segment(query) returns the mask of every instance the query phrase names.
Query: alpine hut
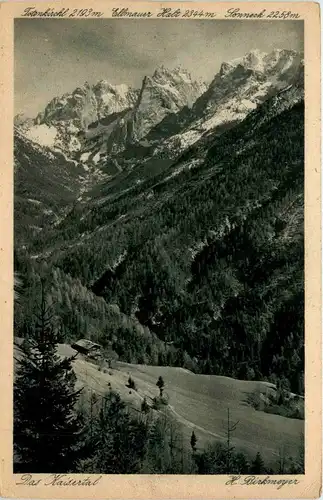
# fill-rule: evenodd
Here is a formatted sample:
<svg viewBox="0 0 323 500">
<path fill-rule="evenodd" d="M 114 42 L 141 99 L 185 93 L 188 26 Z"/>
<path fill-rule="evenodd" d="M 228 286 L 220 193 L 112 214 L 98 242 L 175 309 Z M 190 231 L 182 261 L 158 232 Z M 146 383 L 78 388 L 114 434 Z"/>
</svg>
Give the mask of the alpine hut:
<svg viewBox="0 0 323 500">
<path fill-rule="evenodd" d="M 71 347 L 80 353 L 86 355 L 90 357 L 96 358 L 101 356 L 101 346 L 87 339 L 81 339 L 71 345 Z"/>
</svg>

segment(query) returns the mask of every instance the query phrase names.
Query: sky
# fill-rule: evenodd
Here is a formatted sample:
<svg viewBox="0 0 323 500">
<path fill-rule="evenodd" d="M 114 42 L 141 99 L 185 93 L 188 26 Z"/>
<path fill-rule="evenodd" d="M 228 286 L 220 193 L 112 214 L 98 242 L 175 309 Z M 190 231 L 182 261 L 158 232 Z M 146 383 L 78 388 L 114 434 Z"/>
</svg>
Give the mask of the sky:
<svg viewBox="0 0 323 500">
<path fill-rule="evenodd" d="M 113 84 L 125 83 L 136 88 L 140 87 L 144 75 L 151 75 L 158 66 L 163 65 L 168 68 L 180 66 L 188 70 L 193 77 L 209 82 L 219 70 L 221 63 L 241 56 L 253 49 L 268 52 L 276 48 L 303 50 L 303 21 L 278 21 L 182 20 L 148 19 L 137 20 L 131 19 L 102 19 L 82 20 L 60 19 L 15 19 L 15 113 L 23 113 L 33 118 L 42 110 L 52 98 L 73 90 L 87 81 L 92 84 L 104 79 Z"/>
</svg>

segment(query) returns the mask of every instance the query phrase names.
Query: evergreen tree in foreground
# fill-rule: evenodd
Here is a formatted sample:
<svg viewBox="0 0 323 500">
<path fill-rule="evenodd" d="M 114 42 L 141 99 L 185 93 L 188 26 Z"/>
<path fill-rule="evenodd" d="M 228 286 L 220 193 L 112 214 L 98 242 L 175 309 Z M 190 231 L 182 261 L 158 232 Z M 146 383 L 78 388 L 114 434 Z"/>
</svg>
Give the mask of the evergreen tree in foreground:
<svg viewBox="0 0 323 500">
<path fill-rule="evenodd" d="M 250 471 L 253 474 L 265 474 L 266 472 L 265 465 L 260 453 L 261 452 L 257 452 L 255 459 L 252 461 Z"/>
<path fill-rule="evenodd" d="M 197 440 L 194 430 L 193 429 L 190 441 L 191 447 L 194 454 L 196 452 L 196 448 Z"/>
<path fill-rule="evenodd" d="M 72 359 L 61 359 L 56 353 L 56 336 L 53 324 L 53 316 L 48 308 L 42 290 L 42 297 L 39 316 L 37 318 L 35 339 L 30 340 L 30 346 L 27 353 L 20 357 L 14 388 L 14 430 L 15 472 L 42 473 L 63 473 L 75 471 L 76 462 L 80 449 L 80 421 L 75 411 L 75 405 L 80 391 L 75 391 L 75 382 L 76 378 L 72 368 Z"/>
<path fill-rule="evenodd" d="M 119 394 L 112 391 L 102 398 L 102 405 L 98 417 L 95 422 L 94 433 L 88 448 L 92 450 L 91 456 L 82 463 L 81 468 L 81 472 L 111 474 L 126 474 L 137 473 L 140 471 L 146 452 L 147 434 L 148 430 L 145 423 L 129 415 L 129 409 L 121 399 Z"/>
</svg>

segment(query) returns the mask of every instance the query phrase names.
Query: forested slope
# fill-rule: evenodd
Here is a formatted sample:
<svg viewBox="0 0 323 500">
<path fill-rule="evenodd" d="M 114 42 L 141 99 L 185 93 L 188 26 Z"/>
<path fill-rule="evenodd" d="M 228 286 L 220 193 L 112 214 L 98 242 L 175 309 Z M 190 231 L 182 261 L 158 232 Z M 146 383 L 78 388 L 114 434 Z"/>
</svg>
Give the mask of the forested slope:
<svg viewBox="0 0 323 500">
<path fill-rule="evenodd" d="M 73 161 L 69 160 L 60 152 L 41 146 L 26 138 L 17 128 L 14 135 L 14 180 L 15 210 L 14 217 L 16 246 L 20 247 L 22 243 L 27 244 L 35 238 L 37 239 L 43 228 L 57 223 L 76 200 L 81 189 L 86 173 L 82 166 Z"/>
<path fill-rule="evenodd" d="M 45 231 L 37 241 L 31 242 L 26 252 L 46 257 L 49 266 L 54 266 L 69 274 L 110 304 L 117 304 L 122 313 L 137 320 L 173 348 L 159 356 L 158 363 L 184 366 L 189 362 L 190 368 L 198 372 L 221 374 L 250 379 L 266 377 L 274 381 L 278 379 L 300 394 L 303 390 L 303 315 L 304 309 L 303 286 L 303 233 L 304 121 L 302 91 L 299 87 L 291 87 L 267 101 L 248 116 L 241 124 L 214 138 L 209 134 L 161 173 L 129 186 L 122 177 L 118 186 L 105 184 L 88 203 L 77 205 L 53 232 Z M 22 266 L 27 254 L 17 252 L 17 267 Z M 102 326 L 96 325 L 96 338 L 102 337 Z"/>
</svg>

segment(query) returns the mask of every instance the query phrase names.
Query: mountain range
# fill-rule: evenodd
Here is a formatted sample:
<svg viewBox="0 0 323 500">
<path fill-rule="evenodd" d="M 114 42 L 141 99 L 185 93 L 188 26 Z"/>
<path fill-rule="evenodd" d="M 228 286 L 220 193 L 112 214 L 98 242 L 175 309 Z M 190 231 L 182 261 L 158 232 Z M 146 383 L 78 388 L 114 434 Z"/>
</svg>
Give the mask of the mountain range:
<svg viewBox="0 0 323 500">
<path fill-rule="evenodd" d="M 178 365 L 200 373 L 212 373 L 250 379 L 281 380 L 297 393 L 303 392 L 303 319 L 304 101 L 303 55 L 293 51 L 275 50 L 269 54 L 253 51 L 241 58 L 223 64 L 209 85 L 196 81 L 183 69 L 158 68 L 151 77 L 145 77 L 139 91 L 102 82 L 93 86 L 88 84 L 61 98 L 55 98 L 35 120 L 16 119 L 15 134 L 15 218 L 15 263 L 17 272 L 25 275 L 31 296 L 37 295 L 36 277 L 46 271 L 53 283 L 50 294 L 60 316 L 74 318 L 64 336 L 88 336 L 103 343 L 112 338 L 115 351 L 126 361 Z M 29 300 L 27 305 L 19 305 L 19 335 L 23 336 L 32 306 Z M 112 335 L 103 304 L 115 307 L 116 327 Z M 46 210 L 53 210 L 49 219 L 42 217 Z M 74 290 L 82 290 L 82 303 Z"/>
<path fill-rule="evenodd" d="M 83 162 L 103 165 L 120 152 L 126 152 L 125 156 L 134 158 L 138 155 L 172 157 L 195 142 L 207 131 L 216 129 L 220 131 L 241 121 L 253 109 L 259 104 L 285 87 L 299 80 L 303 71 L 303 62 L 302 55 L 294 51 L 286 50 L 275 50 L 268 54 L 255 50 L 242 57 L 223 64 L 209 85 L 195 81 L 189 73 L 181 68 L 170 69 L 158 67 L 152 76 L 144 76 L 141 89 L 135 90 L 124 84 L 112 85 L 103 80 L 92 86 L 86 83 L 69 94 L 54 98 L 34 120 L 25 122 L 25 132 L 28 138 L 43 145 L 61 149 L 68 155 Z"/>
</svg>

